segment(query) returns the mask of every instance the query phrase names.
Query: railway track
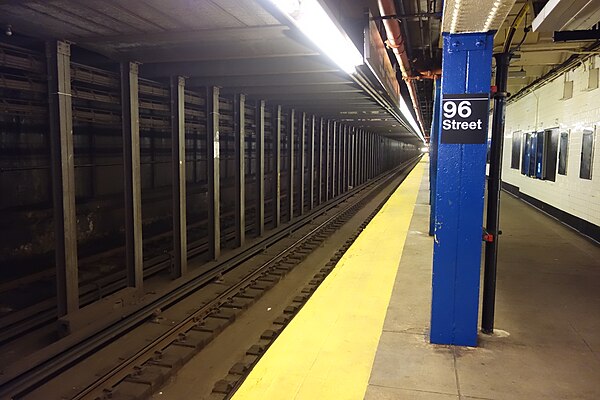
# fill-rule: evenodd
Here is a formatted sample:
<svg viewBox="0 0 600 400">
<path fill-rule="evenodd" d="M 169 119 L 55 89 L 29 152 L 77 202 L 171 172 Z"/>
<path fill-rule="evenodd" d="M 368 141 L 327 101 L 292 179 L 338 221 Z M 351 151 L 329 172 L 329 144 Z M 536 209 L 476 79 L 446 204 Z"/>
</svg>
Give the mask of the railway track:
<svg viewBox="0 0 600 400">
<path fill-rule="evenodd" d="M 378 193 L 414 165 L 417 159 L 412 159 L 393 171 L 377 178 L 328 204 L 309 216 L 303 218 L 210 269 L 196 279 L 187 283 L 125 319 L 9 380 L 5 380 L 0 390 L 0 397 L 17 399 L 38 398 L 29 396 L 40 386 L 79 363 L 85 356 L 99 351 L 124 333 L 149 322 L 163 327 L 158 334 L 124 357 L 120 357 L 118 364 L 95 375 L 92 381 L 80 386 L 74 386 L 68 395 L 60 398 L 89 399 L 146 398 L 186 362 L 202 349 L 277 282 L 303 260 L 330 235 L 335 232 Z M 230 375 L 215 385 L 214 394 L 222 397 L 233 391 L 238 383 L 292 317 L 331 270 L 359 233 L 355 233 L 321 269 L 275 322 L 274 329 L 264 334 L 260 343 L 249 349 L 244 360 L 232 368 Z M 207 293 L 201 305 L 178 321 L 164 321 L 163 312 L 203 288 Z M 375 214 L 375 210 L 363 223 L 363 228 Z M 265 248 L 273 254 L 264 255 Z"/>
</svg>

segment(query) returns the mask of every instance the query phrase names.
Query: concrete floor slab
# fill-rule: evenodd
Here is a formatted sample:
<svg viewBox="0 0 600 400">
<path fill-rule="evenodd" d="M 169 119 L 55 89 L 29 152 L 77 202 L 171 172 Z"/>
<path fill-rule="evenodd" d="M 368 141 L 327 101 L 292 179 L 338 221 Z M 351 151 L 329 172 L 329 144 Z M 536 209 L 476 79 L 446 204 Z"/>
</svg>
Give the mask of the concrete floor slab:
<svg viewBox="0 0 600 400">
<path fill-rule="evenodd" d="M 600 399 L 600 246 L 546 215 L 506 193 L 502 193 L 501 228 L 504 233 L 501 238 L 498 271 L 496 313 L 496 336 L 481 335 L 478 348 L 429 346 L 427 334 L 430 316 L 432 239 L 426 235 L 429 225 L 427 176 L 424 177 L 402 257 L 365 399 L 437 399 L 454 398 L 479 400 Z"/>
<path fill-rule="evenodd" d="M 452 349 L 447 346 L 430 345 L 427 336 L 392 332 L 383 332 L 380 339 L 378 349 L 372 370 L 369 386 L 373 385 L 412 390 L 458 395 Z"/>
<path fill-rule="evenodd" d="M 365 400 L 396 400 L 400 399 L 405 400 L 457 400 L 459 399 L 458 395 L 452 395 L 440 393 L 402 389 L 370 385 L 365 395 Z"/>
<path fill-rule="evenodd" d="M 456 365 L 461 395 L 494 399 L 521 399 L 525 400 L 560 399 L 598 399 L 600 380 L 600 364 L 591 351 L 579 351 L 559 346 L 521 346 L 510 343 L 510 337 L 503 340 L 480 339 L 481 343 L 479 348 L 455 348 Z"/>
</svg>

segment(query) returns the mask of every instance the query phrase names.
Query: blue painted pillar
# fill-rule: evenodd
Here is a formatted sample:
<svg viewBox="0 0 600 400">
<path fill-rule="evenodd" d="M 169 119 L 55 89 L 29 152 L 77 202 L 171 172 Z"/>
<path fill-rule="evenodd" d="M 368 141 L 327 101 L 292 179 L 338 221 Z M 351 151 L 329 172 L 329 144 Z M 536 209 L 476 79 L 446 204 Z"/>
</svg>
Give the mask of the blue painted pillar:
<svg viewBox="0 0 600 400">
<path fill-rule="evenodd" d="M 486 144 L 446 144 L 441 140 L 443 133 L 440 128 L 437 140 L 438 146 L 435 215 L 431 326 L 430 339 L 432 343 L 471 346 L 477 346 L 479 291 L 485 178 Z M 490 93 L 491 63 L 494 31 L 485 33 L 443 34 L 442 90 L 442 102 L 446 95 L 468 93 Z"/>
<path fill-rule="evenodd" d="M 434 233 L 435 212 L 436 208 L 435 199 L 436 188 L 438 143 L 440 123 L 439 117 L 441 110 L 441 103 L 440 99 L 441 95 L 441 82 L 439 78 L 436 78 L 434 82 L 434 98 L 433 113 L 429 147 L 430 169 L 430 222 L 429 235 L 433 237 Z"/>
</svg>

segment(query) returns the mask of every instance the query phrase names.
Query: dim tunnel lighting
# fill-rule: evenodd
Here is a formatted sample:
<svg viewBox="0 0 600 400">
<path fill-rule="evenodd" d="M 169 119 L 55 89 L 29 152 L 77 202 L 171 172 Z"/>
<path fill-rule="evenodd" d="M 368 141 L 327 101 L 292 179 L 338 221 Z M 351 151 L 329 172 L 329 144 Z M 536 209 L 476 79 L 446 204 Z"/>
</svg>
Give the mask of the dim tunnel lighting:
<svg viewBox="0 0 600 400">
<path fill-rule="evenodd" d="M 363 58 L 361 54 L 349 38 L 340 29 L 317 0 L 270 0 L 277 8 L 288 16 L 294 23 L 299 30 L 305 35 L 322 51 L 329 57 L 343 70 L 350 75 L 356 71 L 356 67 L 363 64 Z"/>
</svg>

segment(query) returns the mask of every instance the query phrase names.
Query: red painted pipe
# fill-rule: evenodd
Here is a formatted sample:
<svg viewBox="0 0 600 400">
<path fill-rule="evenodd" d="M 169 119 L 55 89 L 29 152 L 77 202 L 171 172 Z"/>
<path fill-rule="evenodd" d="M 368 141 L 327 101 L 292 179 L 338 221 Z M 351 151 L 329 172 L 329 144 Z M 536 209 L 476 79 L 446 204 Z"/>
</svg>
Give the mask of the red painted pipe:
<svg viewBox="0 0 600 400">
<path fill-rule="evenodd" d="M 414 110 L 416 114 L 418 122 L 422 129 L 423 133 L 427 132 L 424 127 L 423 121 L 420 108 L 418 102 L 414 80 L 419 78 L 419 76 L 413 76 L 404 41 L 399 21 L 393 18 L 383 20 L 387 38 L 387 44 L 393 51 L 398 61 L 402 74 L 403 79 L 406 83 L 408 88 Z M 381 16 L 396 16 L 397 14 L 393 0 L 378 0 L 379 11 Z"/>
</svg>

